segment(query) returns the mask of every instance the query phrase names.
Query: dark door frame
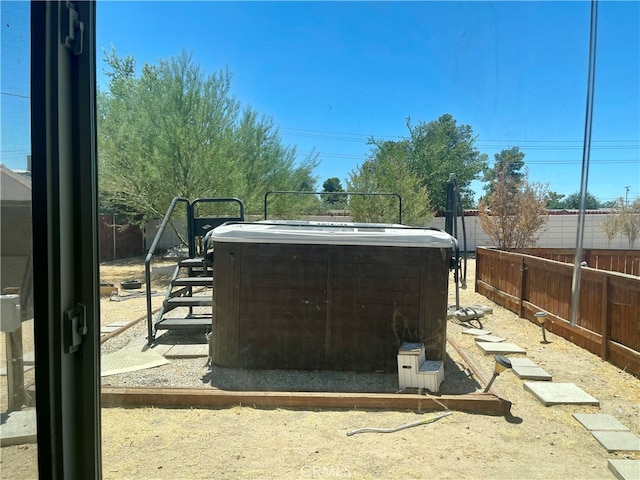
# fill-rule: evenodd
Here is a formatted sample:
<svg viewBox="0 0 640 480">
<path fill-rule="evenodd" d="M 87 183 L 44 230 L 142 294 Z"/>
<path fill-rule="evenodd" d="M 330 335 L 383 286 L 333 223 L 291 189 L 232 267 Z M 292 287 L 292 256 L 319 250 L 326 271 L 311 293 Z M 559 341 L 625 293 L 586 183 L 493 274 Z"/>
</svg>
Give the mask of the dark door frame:
<svg viewBox="0 0 640 480">
<path fill-rule="evenodd" d="M 95 41 L 96 4 L 92 2 L 32 1 L 31 6 L 31 104 L 34 277 L 34 313 L 38 447 L 38 469 L 41 478 L 101 478 L 99 345 L 98 256 L 96 226 L 97 201 Z"/>
</svg>

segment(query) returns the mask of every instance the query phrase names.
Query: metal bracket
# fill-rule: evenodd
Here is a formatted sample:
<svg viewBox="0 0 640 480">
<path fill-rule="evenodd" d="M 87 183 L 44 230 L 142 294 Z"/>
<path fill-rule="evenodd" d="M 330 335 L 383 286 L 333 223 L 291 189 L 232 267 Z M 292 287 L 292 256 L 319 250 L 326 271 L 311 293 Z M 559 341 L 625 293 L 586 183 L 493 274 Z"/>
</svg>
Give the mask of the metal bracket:
<svg viewBox="0 0 640 480">
<path fill-rule="evenodd" d="M 81 55 L 83 51 L 84 35 L 84 23 L 80 19 L 76 6 L 72 2 L 68 1 L 65 4 L 67 12 L 62 11 L 61 18 L 62 23 L 61 28 L 62 41 L 66 47 L 72 51 L 74 55 Z"/>
<path fill-rule="evenodd" d="M 86 307 L 82 304 L 78 304 L 77 306 L 65 312 L 63 321 L 64 331 L 64 347 L 66 353 L 74 353 L 78 351 L 83 341 L 83 337 L 87 334 L 88 330 L 86 318 Z"/>
</svg>

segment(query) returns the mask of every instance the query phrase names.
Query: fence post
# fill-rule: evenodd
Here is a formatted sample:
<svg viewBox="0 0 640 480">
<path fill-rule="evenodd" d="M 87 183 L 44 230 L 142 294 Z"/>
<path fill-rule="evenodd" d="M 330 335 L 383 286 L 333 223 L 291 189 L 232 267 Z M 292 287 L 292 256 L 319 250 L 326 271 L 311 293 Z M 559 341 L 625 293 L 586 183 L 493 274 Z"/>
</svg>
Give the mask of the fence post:
<svg viewBox="0 0 640 480">
<path fill-rule="evenodd" d="M 525 270 L 525 260 L 524 256 L 521 256 L 520 275 L 520 280 L 519 303 L 519 307 L 518 312 L 519 318 L 524 318 L 524 310 L 523 305 L 525 289 L 525 283 L 526 279 Z"/>
<path fill-rule="evenodd" d="M 591 249 L 587 249 L 584 251 L 584 255 L 583 259 L 587 264 L 590 267 L 595 267 L 595 265 L 592 265 L 592 251 Z"/>
<path fill-rule="evenodd" d="M 602 276 L 604 280 L 602 283 L 602 309 L 601 313 L 602 317 L 601 354 L 601 359 L 605 361 L 608 359 L 608 346 L 610 326 L 610 319 L 608 313 L 608 276 L 606 272 Z"/>
</svg>

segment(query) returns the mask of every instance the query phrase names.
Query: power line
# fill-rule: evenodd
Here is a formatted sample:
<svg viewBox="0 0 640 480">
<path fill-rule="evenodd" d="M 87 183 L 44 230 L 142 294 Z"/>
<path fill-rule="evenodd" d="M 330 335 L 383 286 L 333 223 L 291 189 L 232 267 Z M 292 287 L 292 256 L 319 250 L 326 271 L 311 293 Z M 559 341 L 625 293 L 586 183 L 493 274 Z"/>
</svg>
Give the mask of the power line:
<svg viewBox="0 0 640 480">
<path fill-rule="evenodd" d="M 0 95 L 3 95 L 15 97 L 27 99 L 30 99 L 30 96 L 18 94 L 7 92 L 0 92 Z"/>
<path fill-rule="evenodd" d="M 367 154 L 346 154 L 318 151 L 319 158 L 324 159 L 355 160 L 366 160 L 371 157 Z M 526 165 L 580 165 L 580 159 L 576 159 L 574 160 L 535 160 L 525 161 Z M 600 160 L 592 160 L 591 163 L 596 164 L 604 164 L 619 165 L 636 164 L 640 165 L 640 160 L 636 159 L 620 159 L 616 160 L 606 159 Z M 308 151 L 310 152 L 297 152 L 298 155 L 303 156 L 309 155 L 315 152 Z"/>
<path fill-rule="evenodd" d="M 287 135 L 317 138 L 340 139 L 344 138 L 345 140 L 354 141 L 358 138 L 363 139 L 374 138 L 399 139 L 406 138 L 401 135 L 384 135 L 318 130 L 281 127 L 280 132 Z M 533 140 L 515 139 L 479 139 L 474 143 L 481 144 L 491 143 L 486 147 L 491 147 L 497 144 L 502 147 L 505 144 L 534 144 L 543 143 L 551 145 L 555 143 L 575 143 L 577 148 L 582 148 L 582 140 L 570 140 L 564 139 L 560 140 L 544 139 Z M 616 140 L 606 139 L 608 140 L 593 140 L 592 143 L 602 143 L 633 144 L 631 145 L 622 145 L 623 148 L 632 147 L 640 148 L 640 139 Z M 611 147 L 602 147 L 606 149 Z"/>
</svg>

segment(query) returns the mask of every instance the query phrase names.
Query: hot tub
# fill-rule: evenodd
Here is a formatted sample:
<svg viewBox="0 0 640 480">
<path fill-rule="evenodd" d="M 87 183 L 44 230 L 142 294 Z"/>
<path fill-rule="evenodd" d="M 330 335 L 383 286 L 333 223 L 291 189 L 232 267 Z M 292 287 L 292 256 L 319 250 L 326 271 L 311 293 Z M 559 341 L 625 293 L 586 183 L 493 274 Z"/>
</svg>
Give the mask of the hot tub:
<svg viewBox="0 0 640 480">
<path fill-rule="evenodd" d="M 310 369 L 396 372 L 398 348 L 406 341 L 425 343 L 427 360 L 445 360 L 448 278 L 453 241 L 448 234 L 435 230 L 405 227 L 401 225 L 309 222 L 258 222 L 222 225 L 213 231 L 214 255 L 213 362 L 219 365 L 240 368 L 291 369 Z"/>
</svg>

